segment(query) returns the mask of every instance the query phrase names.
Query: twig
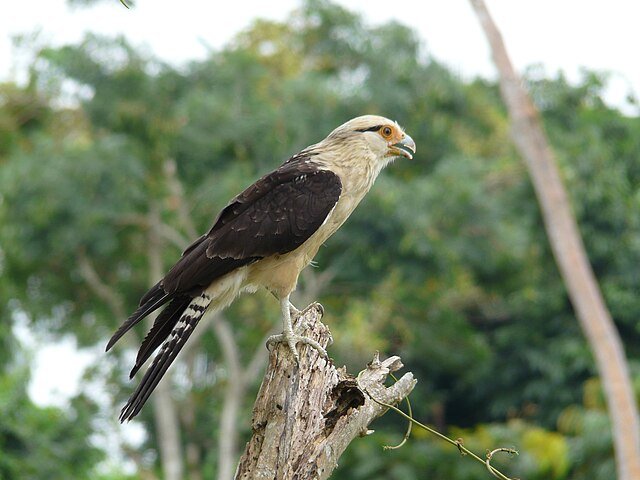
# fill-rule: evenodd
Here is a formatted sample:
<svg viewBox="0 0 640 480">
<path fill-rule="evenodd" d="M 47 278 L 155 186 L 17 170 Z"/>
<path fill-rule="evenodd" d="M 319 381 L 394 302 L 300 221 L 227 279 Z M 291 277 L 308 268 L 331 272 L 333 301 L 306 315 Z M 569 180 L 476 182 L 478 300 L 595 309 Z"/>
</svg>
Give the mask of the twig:
<svg viewBox="0 0 640 480">
<path fill-rule="evenodd" d="M 464 444 L 463 439 L 461 438 L 457 438 L 455 442 L 461 455 L 463 456 L 467 455 L 465 451 L 461 448 Z"/>
<path fill-rule="evenodd" d="M 393 450 L 401 448 L 408 440 L 411 434 L 413 422 L 408 422 L 408 426 L 404 436 L 402 440 L 398 445 L 394 446 L 387 445 L 383 446 L 383 450 Z M 413 417 L 411 403 L 409 399 L 409 394 L 405 398 L 407 404 L 408 414 L 412 419 Z M 389 374 L 396 383 L 399 380 L 390 372 Z"/>
<path fill-rule="evenodd" d="M 113 315 L 117 318 L 125 318 L 124 299 L 113 288 L 102 280 L 91 261 L 87 256 L 84 251 L 80 250 L 77 254 L 79 273 L 82 278 L 96 295 L 108 305 Z"/>
<path fill-rule="evenodd" d="M 502 480 L 519 480 L 517 479 L 508 477 L 491 465 L 490 461 L 493 454 L 500 451 L 505 451 L 517 455 L 518 453 L 516 449 L 499 448 L 491 452 L 491 456 L 487 454 L 487 460 L 484 460 L 464 446 L 461 439 L 453 440 L 434 429 L 416 420 L 398 408 L 390 404 L 380 401 L 371 395 L 371 394 L 360 382 L 361 371 L 356 379 L 359 388 L 369 396 L 374 402 L 379 404 L 394 411 L 413 423 L 443 440 L 457 447 L 460 452 L 464 455 L 468 455 L 480 463 L 486 466 L 489 471 L 496 477 Z"/>
<path fill-rule="evenodd" d="M 168 241 L 181 251 L 185 249 L 189 243 L 189 239 L 171 226 L 159 220 L 154 226 L 156 233 L 166 240 Z M 147 216 L 138 214 L 127 214 L 119 217 L 115 222 L 118 226 L 132 226 L 145 229 L 151 228 L 151 225 Z"/>
<path fill-rule="evenodd" d="M 120 3 L 128 9 L 130 9 L 129 5 L 127 5 L 127 4 L 124 0 L 120 0 Z"/>
<path fill-rule="evenodd" d="M 504 452 L 508 453 L 512 455 L 518 455 L 518 451 L 514 449 L 501 447 L 488 452 L 485 464 L 490 473 L 498 478 L 502 478 L 496 474 L 496 470 L 492 467 L 490 463 L 492 458 L 494 454 L 500 452 Z"/>
</svg>

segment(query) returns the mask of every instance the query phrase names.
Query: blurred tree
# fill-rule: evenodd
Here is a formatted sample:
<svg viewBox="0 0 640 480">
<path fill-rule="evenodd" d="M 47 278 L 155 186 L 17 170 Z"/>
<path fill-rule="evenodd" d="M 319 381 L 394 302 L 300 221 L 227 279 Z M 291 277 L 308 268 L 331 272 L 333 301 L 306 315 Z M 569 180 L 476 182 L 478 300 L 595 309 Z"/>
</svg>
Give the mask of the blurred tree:
<svg viewBox="0 0 640 480">
<path fill-rule="evenodd" d="M 0 374 L 0 414 L 2 418 L 0 425 L 0 477 L 7 480 L 18 479 L 46 479 L 62 477 L 69 478 L 87 478 L 105 454 L 95 446 L 91 445 L 88 433 L 91 429 L 91 422 L 96 409 L 92 402 L 81 396 L 75 398 L 69 408 L 40 407 L 32 403 L 26 390 L 28 379 L 28 373 L 25 369 L 16 368 Z"/>
<path fill-rule="evenodd" d="M 43 480 L 61 476 L 69 478 L 84 478 L 89 477 L 96 464 L 105 457 L 105 453 L 92 444 L 90 437 L 91 425 L 97 409 L 95 403 L 85 396 L 80 395 L 70 400 L 70 404 L 67 408 L 49 407 L 41 407 L 33 403 L 28 394 L 27 387 L 30 378 L 29 353 L 22 348 L 12 332 L 12 322 L 3 321 L 0 331 L 0 477 L 4 480 L 22 479 Z M 11 318 L 10 309 L 5 305 L 0 305 L 0 317 L 4 319 Z"/>
</svg>

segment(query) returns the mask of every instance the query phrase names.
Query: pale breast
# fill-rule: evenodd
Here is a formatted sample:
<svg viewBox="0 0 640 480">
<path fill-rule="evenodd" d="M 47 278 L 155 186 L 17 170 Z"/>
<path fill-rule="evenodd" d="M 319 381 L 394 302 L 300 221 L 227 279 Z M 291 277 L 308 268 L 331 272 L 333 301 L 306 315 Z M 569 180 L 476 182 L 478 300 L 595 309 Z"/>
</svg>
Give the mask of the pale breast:
<svg viewBox="0 0 640 480">
<path fill-rule="evenodd" d="M 295 288 L 299 274 L 313 260 L 319 249 L 338 229 L 349 217 L 371 187 L 380 169 L 373 168 L 366 163 L 361 172 L 355 172 L 353 166 L 345 166 L 330 168 L 340 177 L 342 184 L 342 194 L 324 222 L 315 233 L 298 248 L 283 255 L 275 255 L 259 261 L 249 266 L 249 272 L 246 284 L 263 286 L 281 298 L 291 293 Z"/>
</svg>

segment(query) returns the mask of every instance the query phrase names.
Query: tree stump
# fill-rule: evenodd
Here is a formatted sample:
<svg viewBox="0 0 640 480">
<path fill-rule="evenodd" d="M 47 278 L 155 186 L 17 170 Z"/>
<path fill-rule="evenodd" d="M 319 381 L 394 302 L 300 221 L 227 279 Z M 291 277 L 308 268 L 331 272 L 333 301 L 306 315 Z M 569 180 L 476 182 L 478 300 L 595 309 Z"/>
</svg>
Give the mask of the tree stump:
<svg viewBox="0 0 640 480">
<path fill-rule="evenodd" d="M 299 345 L 300 363 L 298 367 L 286 344 L 279 344 L 270 353 L 269 363 L 254 407 L 252 424 L 253 434 L 240 461 L 235 476 L 237 480 L 261 479 L 286 480 L 327 479 L 336 467 L 340 456 L 353 439 L 373 432 L 367 428 L 374 419 L 384 414 L 387 409 L 370 398 L 369 393 L 383 403 L 397 404 L 411 392 L 416 382 L 411 373 L 407 373 L 396 383 L 388 388 L 383 385 L 388 373 L 402 368 L 401 358 L 394 356 L 380 362 L 377 352 L 372 361 L 359 375 L 359 380 L 347 373 L 345 367 L 337 369 L 331 360 L 323 358 L 316 350 L 306 345 Z M 330 331 L 321 321 L 323 310 L 319 304 L 312 304 L 303 311 L 294 324 L 294 332 L 313 338 L 326 348 L 331 339 Z"/>
</svg>

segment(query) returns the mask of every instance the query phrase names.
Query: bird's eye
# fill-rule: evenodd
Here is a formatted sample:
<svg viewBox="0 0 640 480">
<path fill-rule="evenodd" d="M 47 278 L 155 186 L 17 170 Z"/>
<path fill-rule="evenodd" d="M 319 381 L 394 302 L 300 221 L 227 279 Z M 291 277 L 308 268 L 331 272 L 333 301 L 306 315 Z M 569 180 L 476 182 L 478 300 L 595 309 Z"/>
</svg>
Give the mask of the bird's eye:
<svg viewBox="0 0 640 480">
<path fill-rule="evenodd" d="M 388 139 L 392 136 L 393 132 L 392 128 L 388 126 L 383 126 L 379 131 L 382 136 L 386 139 Z"/>
</svg>

